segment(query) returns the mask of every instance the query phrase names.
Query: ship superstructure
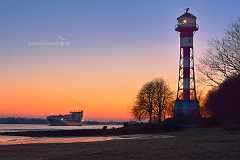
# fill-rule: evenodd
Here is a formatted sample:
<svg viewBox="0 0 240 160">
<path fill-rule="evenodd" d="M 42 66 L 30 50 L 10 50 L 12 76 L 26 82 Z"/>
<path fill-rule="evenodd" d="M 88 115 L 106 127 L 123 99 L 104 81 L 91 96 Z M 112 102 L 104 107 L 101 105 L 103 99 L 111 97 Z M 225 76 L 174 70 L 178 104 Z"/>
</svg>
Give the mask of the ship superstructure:
<svg viewBox="0 0 240 160">
<path fill-rule="evenodd" d="M 83 112 L 84 111 L 78 111 L 76 112 L 70 112 L 69 114 L 63 115 L 51 115 L 47 117 L 47 119 L 50 125 L 57 126 L 80 126 L 82 124 Z"/>
</svg>

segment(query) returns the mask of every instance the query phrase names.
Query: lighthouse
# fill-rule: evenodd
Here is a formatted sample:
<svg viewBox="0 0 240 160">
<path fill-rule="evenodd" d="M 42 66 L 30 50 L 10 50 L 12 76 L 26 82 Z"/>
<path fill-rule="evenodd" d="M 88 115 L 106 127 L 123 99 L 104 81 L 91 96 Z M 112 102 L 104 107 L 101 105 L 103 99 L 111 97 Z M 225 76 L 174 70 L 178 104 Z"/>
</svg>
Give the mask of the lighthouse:
<svg viewBox="0 0 240 160">
<path fill-rule="evenodd" d="M 199 28 L 196 22 L 197 17 L 190 13 L 189 12 L 189 8 L 187 8 L 184 14 L 177 18 L 177 24 L 175 30 L 176 31 L 180 33 L 180 48 L 179 52 L 180 56 L 179 63 L 179 70 L 177 91 L 177 95 L 174 108 L 174 117 L 175 119 L 189 122 L 193 122 L 198 119 L 200 118 L 199 103 L 197 99 L 196 92 L 195 78 L 194 65 L 193 38 L 194 34 Z"/>
</svg>

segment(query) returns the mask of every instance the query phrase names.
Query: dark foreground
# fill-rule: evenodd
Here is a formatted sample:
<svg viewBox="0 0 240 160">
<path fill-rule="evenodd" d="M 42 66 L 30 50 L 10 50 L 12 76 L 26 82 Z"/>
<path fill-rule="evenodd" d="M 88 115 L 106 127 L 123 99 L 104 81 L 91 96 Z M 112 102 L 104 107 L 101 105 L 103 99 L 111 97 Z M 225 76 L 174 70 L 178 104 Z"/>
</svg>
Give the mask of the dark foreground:
<svg viewBox="0 0 240 160">
<path fill-rule="evenodd" d="M 175 135 L 175 138 L 163 139 L 149 139 L 145 140 L 141 139 L 123 140 L 118 140 L 102 142 L 83 143 L 61 144 L 44 144 L 22 145 L 0 146 L 0 159 L 7 160 L 81 160 L 146 160 L 158 160 L 163 159 L 172 160 L 205 160 L 209 159 L 214 160 L 240 160 L 240 131 L 232 133 L 219 129 L 189 129 L 184 131 L 172 132 L 168 135 Z"/>
</svg>

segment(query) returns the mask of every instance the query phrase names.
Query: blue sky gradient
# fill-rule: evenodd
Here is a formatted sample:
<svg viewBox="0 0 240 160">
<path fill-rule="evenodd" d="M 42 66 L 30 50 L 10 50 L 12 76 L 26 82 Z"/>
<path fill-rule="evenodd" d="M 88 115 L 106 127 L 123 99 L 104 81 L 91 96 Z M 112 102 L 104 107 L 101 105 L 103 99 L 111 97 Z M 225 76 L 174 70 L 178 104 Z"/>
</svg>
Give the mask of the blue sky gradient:
<svg viewBox="0 0 240 160">
<path fill-rule="evenodd" d="M 143 83 L 156 77 L 163 77 L 168 80 L 172 88 L 175 89 L 177 85 L 177 77 L 179 42 L 179 35 L 174 30 L 176 23 L 176 18 L 182 14 L 185 8 L 190 8 L 190 12 L 198 17 L 197 22 L 201 28 L 195 35 L 194 43 L 196 60 L 206 51 L 209 39 L 222 37 L 226 28 L 235 20 L 240 16 L 240 1 L 234 0 L 203 0 L 199 1 L 193 0 L 69 0 L 53 0 L 49 1 L 45 0 L 38 1 L 34 0 L 2 0 L 0 3 L 0 72 L 2 76 L 0 84 L 2 91 L 13 93 L 17 92 L 23 94 L 21 90 L 28 90 L 26 84 L 30 84 L 31 91 L 26 92 L 25 94 L 30 94 L 39 90 L 36 86 L 43 84 L 45 92 L 53 92 L 59 95 L 65 94 L 77 98 L 78 96 L 67 88 L 75 88 L 75 91 L 81 96 L 80 100 L 87 106 L 106 106 L 106 110 L 116 103 L 102 103 L 96 100 L 96 104 L 91 104 L 82 91 L 87 89 L 97 93 L 96 98 L 103 91 L 113 91 L 117 93 L 126 86 L 129 88 L 124 91 L 129 92 L 129 95 L 115 95 L 123 97 L 125 108 L 120 119 L 124 115 L 129 115 L 126 106 L 130 105 L 134 100 L 136 92 Z M 31 46 L 30 43 L 51 43 L 60 42 L 62 38 L 70 44 L 68 46 L 52 45 Z M 18 105 L 9 103 L 0 104 L 3 109 L 6 105 L 10 108 Z M 23 112 L 24 115 L 36 114 L 33 112 Z M 91 86 L 96 81 L 102 85 Z M 6 99 L 6 95 L 2 94 L 2 98 Z M 27 104 L 32 107 L 36 104 Z M 117 84 L 120 88 L 115 88 Z M 18 106 L 24 106 L 23 103 Z M 17 108 L 21 111 L 21 107 Z"/>
</svg>

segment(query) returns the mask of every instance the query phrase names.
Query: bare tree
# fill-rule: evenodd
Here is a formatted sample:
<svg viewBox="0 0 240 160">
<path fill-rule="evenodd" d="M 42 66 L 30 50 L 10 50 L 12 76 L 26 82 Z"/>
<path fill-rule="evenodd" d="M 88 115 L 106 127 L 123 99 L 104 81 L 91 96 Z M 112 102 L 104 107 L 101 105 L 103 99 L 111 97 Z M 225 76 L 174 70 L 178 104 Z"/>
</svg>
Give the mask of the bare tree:
<svg viewBox="0 0 240 160">
<path fill-rule="evenodd" d="M 173 112 L 175 101 L 175 100 L 171 98 L 171 101 L 170 99 L 167 105 L 163 111 L 163 118 L 161 119 L 165 119 L 164 120 L 168 118 L 172 118 L 173 116 Z"/>
<path fill-rule="evenodd" d="M 172 97 L 172 92 L 171 92 L 169 87 L 165 81 L 161 79 L 155 79 L 155 80 L 148 82 L 145 84 L 143 86 L 140 90 L 137 96 L 137 99 L 132 109 L 132 113 L 135 118 L 139 120 L 147 119 L 148 117 L 150 124 L 154 118 L 159 120 L 157 121 L 161 121 L 164 111 L 167 107 Z"/>
<path fill-rule="evenodd" d="M 137 96 L 137 100 L 136 100 L 134 108 L 133 106 L 133 111 L 135 111 L 135 113 L 133 112 L 135 117 L 137 116 L 138 120 L 140 118 L 145 119 L 146 117 L 149 118 L 149 121 L 151 124 L 153 116 L 154 98 L 155 93 L 154 86 L 153 82 L 147 82 L 147 83 L 143 85 L 143 86 L 140 90 Z"/>
<path fill-rule="evenodd" d="M 225 35 L 222 39 L 218 39 L 212 40 L 209 44 L 209 49 L 208 49 L 206 54 L 200 59 L 200 64 L 198 68 L 200 72 L 201 73 L 202 73 L 205 84 L 212 86 L 217 86 L 223 82 L 226 78 L 230 78 L 239 74 L 240 74 L 240 17 L 237 21 L 233 22 L 231 26 L 225 31 Z"/>
<path fill-rule="evenodd" d="M 140 121 L 147 118 L 148 117 L 148 113 L 144 104 L 141 105 L 140 103 L 143 101 L 140 102 L 138 99 L 135 103 L 136 103 L 132 108 L 132 113 L 136 120 L 137 119 L 139 121 Z"/>
<path fill-rule="evenodd" d="M 164 112 L 168 106 L 169 102 L 171 101 L 173 97 L 173 93 L 170 89 L 166 82 L 162 79 L 156 79 L 152 81 L 154 85 L 155 92 L 154 103 L 154 112 L 159 122 L 161 122 L 161 121 L 163 117 Z"/>
</svg>

